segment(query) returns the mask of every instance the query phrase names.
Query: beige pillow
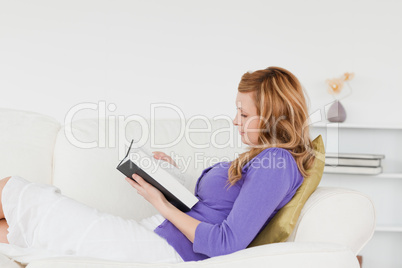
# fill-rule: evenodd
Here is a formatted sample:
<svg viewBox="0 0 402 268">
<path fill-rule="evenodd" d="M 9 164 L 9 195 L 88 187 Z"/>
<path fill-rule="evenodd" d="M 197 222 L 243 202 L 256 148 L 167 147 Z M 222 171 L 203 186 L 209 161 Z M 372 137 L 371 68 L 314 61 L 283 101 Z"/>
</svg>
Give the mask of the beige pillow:
<svg viewBox="0 0 402 268">
<path fill-rule="evenodd" d="M 322 137 L 319 134 L 312 142 L 316 159 L 316 160 L 310 170 L 311 172 L 309 176 L 304 178 L 302 185 L 298 189 L 293 197 L 285 206 L 281 208 L 268 224 L 255 238 L 249 245 L 247 248 L 272 243 L 285 242 L 292 232 L 295 227 L 299 216 L 304 205 L 307 200 L 317 187 L 322 177 L 325 163 L 325 149 Z"/>
</svg>

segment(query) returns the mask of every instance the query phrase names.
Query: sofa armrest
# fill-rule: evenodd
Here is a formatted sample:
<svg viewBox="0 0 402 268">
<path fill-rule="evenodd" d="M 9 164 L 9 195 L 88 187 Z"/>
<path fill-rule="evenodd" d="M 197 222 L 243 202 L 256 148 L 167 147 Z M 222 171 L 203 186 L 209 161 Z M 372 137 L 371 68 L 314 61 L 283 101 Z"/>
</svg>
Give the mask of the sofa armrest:
<svg viewBox="0 0 402 268">
<path fill-rule="evenodd" d="M 350 189 L 331 187 L 318 187 L 314 193 L 310 196 L 302 210 L 292 234 L 288 238 L 287 242 L 318 242 L 342 244 L 350 248 L 356 256 L 365 245 L 366 245 L 373 235 L 376 223 L 375 207 L 370 197 L 360 192 Z"/>
<path fill-rule="evenodd" d="M 230 254 L 211 258 L 206 260 L 194 262 L 188 262 L 175 264 L 167 263 L 118 263 L 118 267 L 124 268 L 157 267 L 211 267 L 218 268 L 251 267 L 256 268 L 260 267 L 301 268 L 359 268 L 359 263 L 353 252 L 348 248 L 339 244 L 323 243 L 297 242 L 285 242 L 265 245 L 249 248 Z M 116 267 L 117 262 L 90 258 L 73 257 L 63 258 L 62 257 L 31 261 L 27 268 L 108 268 Z"/>
</svg>

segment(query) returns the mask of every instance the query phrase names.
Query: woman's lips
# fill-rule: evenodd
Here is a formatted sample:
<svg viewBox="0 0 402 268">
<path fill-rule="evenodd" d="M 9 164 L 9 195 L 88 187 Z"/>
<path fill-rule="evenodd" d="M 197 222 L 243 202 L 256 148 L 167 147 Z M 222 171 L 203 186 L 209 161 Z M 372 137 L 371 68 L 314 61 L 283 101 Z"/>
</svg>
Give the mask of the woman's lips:
<svg viewBox="0 0 402 268">
<path fill-rule="evenodd" d="M 244 132 L 239 131 L 240 135 L 244 135 Z"/>
</svg>

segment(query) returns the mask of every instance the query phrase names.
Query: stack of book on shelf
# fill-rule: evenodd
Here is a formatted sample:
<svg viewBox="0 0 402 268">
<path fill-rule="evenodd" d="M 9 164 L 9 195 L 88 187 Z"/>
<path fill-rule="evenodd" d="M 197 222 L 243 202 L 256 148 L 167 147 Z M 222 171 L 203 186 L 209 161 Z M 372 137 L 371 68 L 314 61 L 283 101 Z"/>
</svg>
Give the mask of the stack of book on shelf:
<svg viewBox="0 0 402 268">
<path fill-rule="evenodd" d="M 381 159 L 385 159 L 385 155 L 371 154 L 362 154 L 340 153 L 326 153 L 325 156 L 326 157 L 325 162 L 324 173 L 332 173 L 355 174 L 368 174 L 373 175 L 382 173 Z"/>
</svg>

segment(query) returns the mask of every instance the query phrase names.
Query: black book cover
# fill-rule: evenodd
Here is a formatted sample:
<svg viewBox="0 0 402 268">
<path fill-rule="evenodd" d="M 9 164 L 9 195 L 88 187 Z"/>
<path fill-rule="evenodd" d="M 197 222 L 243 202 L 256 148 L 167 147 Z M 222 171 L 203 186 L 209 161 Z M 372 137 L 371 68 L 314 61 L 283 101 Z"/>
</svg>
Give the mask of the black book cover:
<svg viewBox="0 0 402 268">
<path fill-rule="evenodd" d="M 190 208 L 188 207 L 169 191 L 143 170 L 137 165 L 129 159 L 122 164 L 121 165 L 121 161 L 119 164 L 116 168 L 125 175 L 129 178 L 135 181 L 132 177 L 133 174 L 137 174 L 143 178 L 146 181 L 162 192 L 166 199 L 173 205 L 180 210 L 184 212 L 186 212 L 190 211 Z M 132 141 L 126 156 L 122 161 L 126 159 L 129 154 L 133 141 Z"/>
</svg>

